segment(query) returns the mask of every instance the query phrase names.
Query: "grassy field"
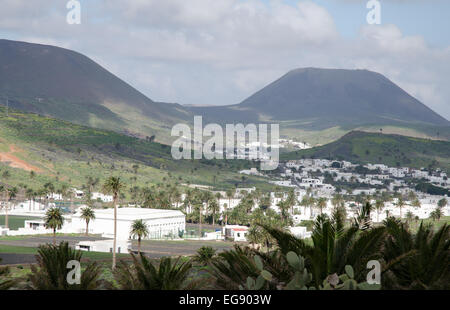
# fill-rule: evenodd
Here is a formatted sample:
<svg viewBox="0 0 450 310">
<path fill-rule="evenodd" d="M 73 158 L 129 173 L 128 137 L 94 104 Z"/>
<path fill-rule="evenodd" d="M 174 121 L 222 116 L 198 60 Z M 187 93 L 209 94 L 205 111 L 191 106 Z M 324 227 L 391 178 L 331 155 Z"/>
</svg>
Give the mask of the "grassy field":
<svg viewBox="0 0 450 310">
<path fill-rule="evenodd" d="M 27 220 L 32 220 L 37 218 L 35 217 L 15 216 L 8 216 L 8 221 L 10 230 L 18 230 L 18 228 L 20 228 L 24 227 L 24 221 Z M 5 217 L 4 215 L 0 215 L 0 225 L 5 225 Z"/>
<path fill-rule="evenodd" d="M 4 253 L 25 254 L 37 254 L 38 248 L 34 247 L 15 246 L 9 245 L 4 245 L 0 244 L 0 253 Z M 89 252 L 85 251 L 87 252 L 81 252 L 83 253 L 82 258 L 84 258 L 94 260 L 112 260 L 112 254 L 110 253 L 96 252 Z M 118 253 L 117 256 L 119 258 L 129 258 L 132 257 L 128 254 Z"/>
</svg>

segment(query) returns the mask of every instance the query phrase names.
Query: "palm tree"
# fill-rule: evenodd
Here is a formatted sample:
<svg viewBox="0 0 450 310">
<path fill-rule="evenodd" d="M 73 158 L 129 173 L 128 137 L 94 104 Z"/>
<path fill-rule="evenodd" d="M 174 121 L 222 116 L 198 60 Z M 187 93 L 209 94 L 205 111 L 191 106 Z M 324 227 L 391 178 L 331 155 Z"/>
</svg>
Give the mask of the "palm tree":
<svg viewBox="0 0 450 310">
<path fill-rule="evenodd" d="M 213 199 L 214 201 L 214 197 L 210 191 L 204 191 L 201 195 L 201 199 L 203 202 L 205 206 L 206 216 L 208 216 L 208 212 L 210 208 L 209 209 L 209 204 L 210 204 Z"/>
<path fill-rule="evenodd" d="M 309 207 L 310 213 L 310 217 L 312 220 L 312 212 L 313 208 L 316 204 L 316 198 L 315 198 L 311 195 L 312 196 L 308 196 L 307 202 Z"/>
<path fill-rule="evenodd" d="M 121 182 L 120 177 L 116 177 L 112 176 L 110 178 L 106 180 L 103 186 L 103 191 L 107 194 L 112 194 L 113 196 L 114 214 L 114 229 L 113 250 L 113 254 L 112 269 L 114 270 L 116 266 L 116 255 L 117 233 L 117 202 L 121 191 L 125 186 L 125 184 Z"/>
<path fill-rule="evenodd" d="M 443 198 L 439 200 L 438 203 L 438 207 L 441 208 L 445 208 L 443 207 L 447 206 L 448 203 L 446 198 Z"/>
<path fill-rule="evenodd" d="M 316 206 L 320 209 L 320 214 L 323 214 L 323 208 L 326 208 L 328 199 L 323 197 L 319 197 L 321 198 L 318 198 L 316 202 Z"/>
<path fill-rule="evenodd" d="M 31 274 L 27 275 L 30 282 L 29 288 L 35 290 L 93 290 L 103 288 L 109 288 L 109 285 L 104 281 L 100 279 L 102 272 L 101 265 L 95 262 L 90 262 L 83 269 L 79 284 L 69 284 L 67 277 L 70 271 L 67 267 L 68 261 L 76 261 L 81 262 L 82 256 L 82 252 L 71 248 L 67 242 L 61 242 L 58 246 L 49 244 L 39 246 L 37 258 L 37 266 L 31 264 Z"/>
<path fill-rule="evenodd" d="M 82 209 L 81 211 L 81 215 L 80 217 L 85 220 L 86 224 L 86 231 L 85 233 L 87 237 L 89 233 L 89 223 L 91 220 L 95 220 L 96 217 L 95 214 L 94 210 L 90 207 L 89 206 L 87 207 Z"/>
<path fill-rule="evenodd" d="M 255 263 L 253 258 L 255 254 L 253 250 L 247 247 L 242 247 L 235 245 L 234 249 L 225 251 L 218 254 L 216 259 L 211 262 L 211 268 L 207 270 L 209 271 L 215 280 L 215 286 L 220 289 L 229 290 L 238 290 L 241 283 L 246 283 L 248 277 L 257 278 L 260 272 Z"/>
<path fill-rule="evenodd" d="M 88 191 L 86 199 L 89 201 L 91 200 L 92 193 L 95 187 L 96 186 L 97 186 L 99 182 L 99 178 L 94 178 L 90 176 L 88 176 L 86 182 L 86 186 Z"/>
<path fill-rule="evenodd" d="M 331 202 L 335 209 L 336 208 L 344 207 L 345 206 L 345 202 L 343 196 L 341 194 L 337 194 L 335 195 L 334 195 L 331 201 Z"/>
<path fill-rule="evenodd" d="M 45 224 L 44 224 L 47 229 L 53 229 L 53 244 L 56 245 L 56 230 L 61 229 L 64 223 L 64 218 L 59 208 L 52 208 L 48 210 L 47 211 L 44 220 Z"/>
<path fill-rule="evenodd" d="M 366 202 L 366 204 L 361 207 L 358 211 L 355 218 L 354 219 L 354 226 L 363 231 L 369 229 L 371 226 L 371 218 L 370 214 L 373 208 L 370 202 Z"/>
<path fill-rule="evenodd" d="M 289 190 L 288 195 L 286 201 L 288 208 L 290 208 L 291 212 L 291 214 L 294 214 L 294 207 L 298 202 L 297 197 L 296 197 L 294 189 L 290 189 L 292 190 Z"/>
<path fill-rule="evenodd" d="M 383 209 L 384 209 L 385 205 L 385 204 L 384 200 L 380 199 L 377 199 L 375 203 L 375 207 L 377 211 L 377 222 L 379 222 L 379 216 Z"/>
<path fill-rule="evenodd" d="M 11 272 L 9 267 L 0 267 L 0 291 L 7 290 L 11 289 L 12 288 L 18 283 L 20 278 L 16 278 L 10 279 Z M 2 261 L 1 257 L 0 259 L 0 263 Z"/>
<path fill-rule="evenodd" d="M 417 196 L 413 191 L 409 191 L 407 196 L 409 200 L 410 201 L 412 202 L 413 201 L 418 198 L 417 197 Z"/>
<path fill-rule="evenodd" d="M 199 224 L 198 228 L 199 238 L 201 238 L 202 234 L 202 227 L 203 207 L 203 203 L 202 194 L 200 193 L 196 194 L 195 194 L 193 198 L 193 205 L 195 210 L 198 210 L 199 221 L 198 224 Z"/>
<path fill-rule="evenodd" d="M 2 186 L 0 187 L 0 191 L 3 191 L 5 194 L 5 207 L 4 205 L 5 211 L 5 228 L 9 228 L 9 218 L 8 214 L 10 203 L 11 200 L 15 198 L 18 192 L 17 188 L 15 187 L 9 188 Z"/>
<path fill-rule="evenodd" d="M 432 218 L 434 222 L 435 220 L 439 221 L 443 215 L 442 211 L 439 207 L 437 208 L 433 211 L 430 214 L 430 218 Z"/>
<path fill-rule="evenodd" d="M 45 208 L 48 207 L 48 196 L 49 192 L 47 188 L 43 187 L 42 188 L 38 190 L 38 193 L 40 202 L 41 204 L 43 199 L 45 207 Z"/>
<path fill-rule="evenodd" d="M 53 183 L 49 182 L 45 184 L 44 185 L 44 189 L 46 190 L 46 194 L 51 196 L 55 191 L 55 187 L 54 187 Z M 49 200 L 50 199 L 52 198 L 47 198 L 47 204 Z"/>
<path fill-rule="evenodd" d="M 171 257 L 165 257 L 161 259 L 158 266 L 156 266 L 147 258 L 141 253 L 138 260 L 137 255 L 131 254 L 133 259 L 133 265 L 130 266 L 130 264 L 123 260 L 120 261 L 116 269 L 113 271 L 114 277 L 118 284 L 120 289 L 127 290 L 173 290 L 194 289 L 198 285 L 198 281 L 187 281 L 192 268 L 192 263 L 189 261 L 180 262 L 179 258 L 174 261 Z"/>
<path fill-rule="evenodd" d="M 174 187 L 174 189 L 172 193 L 172 197 L 176 205 L 176 209 L 180 208 L 179 207 L 180 201 L 181 203 L 181 198 L 182 194 L 178 188 L 179 187 Z"/>
<path fill-rule="evenodd" d="M 285 255 L 289 252 L 292 251 L 305 257 L 306 267 L 312 272 L 316 287 L 319 287 L 327 276 L 334 273 L 341 274 L 345 271 L 345 266 L 349 265 L 353 266 L 355 273 L 355 279 L 361 280 L 365 280 L 367 273 L 366 264 L 370 260 L 379 258 L 382 247 L 382 243 L 385 237 L 385 231 L 384 227 L 379 227 L 361 231 L 355 226 L 345 229 L 343 223 L 343 218 L 340 216 L 334 216 L 331 218 L 325 215 L 319 215 L 315 222 L 312 234 L 312 245 L 302 239 L 297 238 L 288 232 L 285 232 L 275 228 L 264 227 L 276 241 L 280 252 Z"/>
<path fill-rule="evenodd" d="M 280 210 L 280 214 L 282 219 L 283 224 L 286 225 L 289 219 L 288 211 L 289 207 L 287 200 L 280 200 L 280 201 L 277 205 Z"/>
<path fill-rule="evenodd" d="M 420 200 L 417 198 L 415 198 L 411 203 L 411 205 L 415 208 L 420 208 L 421 206 Z"/>
<path fill-rule="evenodd" d="M 220 209 L 218 199 L 217 201 L 217 197 L 216 199 L 212 200 L 209 205 L 209 209 L 211 212 L 212 220 L 212 224 L 214 228 L 215 225 L 215 220 L 217 212 L 219 212 Z"/>
<path fill-rule="evenodd" d="M 405 205 L 405 204 L 404 200 L 402 196 L 399 196 L 396 204 L 395 204 L 400 210 L 400 218 L 402 218 L 402 209 Z"/>
<path fill-rule="evenodd" d="M 300 202 L 300 205 L 304 207 L 304 214 L 306 214 L 306 209 L 308 205 L 309 207 L 309 197 L 306 195 L 305 195 Z"/>
<path fill-rule="evenodd" d="M 213 259 L 216 253 L 216 250 L 213 248 L 209 246 L 203 246 L 197 250 L 197 254 L 193 257 L 193 261 L 198 263 L 202 265 L 203 266 L 207 266 Z"/>
<path fill-rule="evenodd" d="M 63 200 L 66 200 L 69 196 L 70 198 L 69 190 L 69 186 L 66 184 L 62 184 L 59 190 L 59 191 L 61 195 Z"/>
<path fill-rule="evenodd" d="M 143 220 L 139 219 L 134 221 L 133 220 L 130 233 L 132 237 L 137 237 L 138 239 L 138 252 L 140 255 L 141 251 L 141 239 L 144 238 L 148 237 L 149 233 L 148 226 Z"/>
<path fill-rule="evenodd" d="M 408 211 L 406 215 L 406 221 L 407 223 L 411 223 L 414 219 L 414 214 L 410 211 Z"/>
<path fill-rule="evenodd" d="M 0 193 L 2 196 L 6 195 L 6 189 L 4 185 L 0 185 Z M 6 208 L 6 199 L 5 199 L 3 207 Z"/>
<path fill-rule="evenodd" d="M 187 214 L 191 212 L 193 196 L 194 195 L 193 190 L 189 189 L 187 189 L 185 193 L 185 198 L 184 198 L 182 206 L 184 210 L 185 214 Z"/>
<path fill-rule="evenodd" d="M 407 225 L 399 220 L 393 218 L 389 218 L 384 222 L 388 235 L 383 247 L 382 256 L 384 263 L 381 280 L 384 289 L 403 290 L 446 290 L 450 289 L 450 269 L 448 263 L 450 259 L 450 225 L 444 224 L 436 233 L 431 225 L 424 225 L 422 222 L 415 234 L 409 231 Z"/>
<path fill-rule="evenodd" d="M 234 198 L 234 197 L 236 193 L 236 189 L 234 188 L 229 190 L 226 193 L 226 195 L 229 201 L 229 203 L 225 209 L 224 211 L 225 215 L 225 227 L 228 223 L 228 219 L 227 208 L 230 208 L 231 206 L 231 199 Z"/>
<path fill-rule="evenodd" d="M 32 209 L 34 210 L 34 203 L 35 193 L 33 189 L 29 188 L 28 188 L 25 193 L 26 198 L 30 201 L 30 212 L 31 210 Z M 33 209 L 32 207 L 31 209 L 31 204 L 33 204 Z"/>
</svg>

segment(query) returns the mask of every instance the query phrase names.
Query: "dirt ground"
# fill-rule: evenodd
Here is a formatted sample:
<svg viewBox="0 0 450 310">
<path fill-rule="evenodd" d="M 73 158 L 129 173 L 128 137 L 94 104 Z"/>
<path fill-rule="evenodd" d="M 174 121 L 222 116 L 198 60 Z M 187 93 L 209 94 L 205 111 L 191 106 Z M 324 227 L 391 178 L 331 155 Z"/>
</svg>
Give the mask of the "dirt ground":
<svg viewBox="0 0 450 310">
<path fill-rule="evenodd" d="M 15 157 L 14 153 L 19 153 L 22 151 L 14 145 L 10 145 L 10 149 L 9 152 L 0 152 L 0 162 L 8 163 L 10 167 L 22 169 L 28 171 L 33 171 L 38 172 L 42 171 L 39 168 L 29 164 L 25 161 L 20 159 L 16 156 Z"/>
</svg>

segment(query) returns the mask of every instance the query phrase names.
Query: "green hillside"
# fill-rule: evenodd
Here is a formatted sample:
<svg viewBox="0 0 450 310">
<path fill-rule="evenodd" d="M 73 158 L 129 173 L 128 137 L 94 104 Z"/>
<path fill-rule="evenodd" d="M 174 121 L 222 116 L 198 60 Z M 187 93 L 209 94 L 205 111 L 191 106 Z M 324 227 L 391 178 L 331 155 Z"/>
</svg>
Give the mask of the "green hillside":
<svg viewBox="0 0 450 310">
<path fill-rule="evenodd" d="M 353 131 L 334 142 L 315 148 L 287 153 L 281 156 L 281 160 L 290 160 L 304 158 L 325 158 L 350 161 L 356 163 L 381 163 L 392 167 L 401 166 L 416 168 L 427 167 L 440 167 L 450 172 L 450 142 L 444 141 L 407 137 L 398 135 L 390 135 L 378 133 L 370 133 L 358 131 Z"/>
<path fill-rule="evenodd" d="M 252 186 L 257 185 L 267 189 L 270 185 L 262 178 L 250 177 L 244 181 L 236 171 L 249 167 L 251 162 L 235 160 L 228 161 L 188 160 L 176 161 L 172 159 L 169 146 L 104 130 L 96 129 L 29 113 L 10 110 L 7 118 L 4 108 L 0 107 L 0 182 L 12 185 L 30 184 L 34 189 L 48 182 L 56 184 L 63 183 L 78 187 L 85 183 L 88 176 L 104 179 L 111 175 L 120 175 L 129 185 L 144 186 L 166 182 L 182 184 L 186 183 L 207 185 L 223 189 L 238 185 Z"/>
<path fill-rule="evenodd" d="M 227 123 L 241 122 L 246 123 L 276 123 L 280 125 L 280 132 L 283 137 L 295 139 L 316 146 L 335 141 L 347 133 L 356 130 L 372 132 L 377 132 L 382 128 L 384 133 L 397 134 L 421 138 L 437 138 L 450 140 L 450 122 L 407 93 L 381 74 L 365 70 L 322 69 L 316 68 L 302 68 L 289 72 L 252 95 L 239 104 L 226 106 L 191 106 L 187 108 L 197 115 L 202 115 L 208 122 Z"/>
<path fill-rule="evenodd" d="M 158 141 L 168 142 L 172 125 L 181 122 L 188 122 L 192 120 L 192 116 L 181 105 L 157 102 L 152 100 L 89 58 L 77 52 L 53 46 L 6 40 L 0 40 L 0 105 L 6 105 L 7 98 L 10 107 L 23 111 L 42 114 L 75 123 L 125 133 L 129 133 L 142 137 L 155 135 Z"/>
</svg>

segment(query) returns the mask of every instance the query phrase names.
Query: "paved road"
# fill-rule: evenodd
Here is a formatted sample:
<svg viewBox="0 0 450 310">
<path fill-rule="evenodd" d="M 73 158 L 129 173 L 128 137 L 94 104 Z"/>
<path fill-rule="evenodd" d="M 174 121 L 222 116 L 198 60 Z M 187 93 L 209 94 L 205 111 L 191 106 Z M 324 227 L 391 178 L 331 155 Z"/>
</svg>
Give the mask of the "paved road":
<svg viewBox="0 0 450 310">
<path fill-rule="evenodd" d="M 183 256 L 194 255 L 201 246 L 209 246 L 214 248 L 218 252 L 233 248 L 233 243 L 229 242 L 219 241 L 167 241 L 145 240 L 142 241 L 141 250 L 146 253 L 146 255 L 152 258 L 160 258 L 166 256 Z M 35 248 L 42 244 L 53 243 L 53 236 L 29 236 L 19 240 L 0 240 L 0 245 L 4 245 Z M 33 254 L 18 254 L 0 253 L 0 258 L 2 258 L 1 264 L 24 264 L 35 263 L 35 259 Z M 56 236 L 57 243 L 64 241 L 68 241 L 70 246 L 73 246 L 80 241 L 88 240 L 91 241 L 105 239 L 94 236 L 84 237 L 86 236 Z M 137 241 L 132 241 L 133 250 L 138 250 Z"/>
<path fill-rule="evenodd" d="M 19 240 L 0 240 L 0 244 L 5 245 L 17 246 L 30 247 L 37 247 L 44 244 L 53 243 L 53 236 L 27 236 L 29 237 L 24 237 Z M 78 242 L 83 241 L 105 240 L 107 239 L 97 236 L 56 236 L 56 242 L 57 244 L 63 241 L 67 241 L 71 247 L 75 246 Z"/>
<path fill-rule="evenodd" d="M 36 263 L 36 259 L 34 254 L 18 254 L 4 253 L 0 253 L 0 265 L 6 265 L 27 264 L 32 264 Z"/>
<path fill-rule="evenodd" d="M 148 240 L 142 242 L 141 251 L 146 253 L 147 256 L 157 258 L 165 256 L 183 256 L 192 255 L 196 254 L 197 250 L 203 246 L 209 246 L 213 248 L 218 252 L 229 249 L 233 248 L 233 243 L 229 242 L 217 241 L 146 241 Z M 133 249 L 137 251 L 137 242 L 133 240 Z"/>
</svg>

